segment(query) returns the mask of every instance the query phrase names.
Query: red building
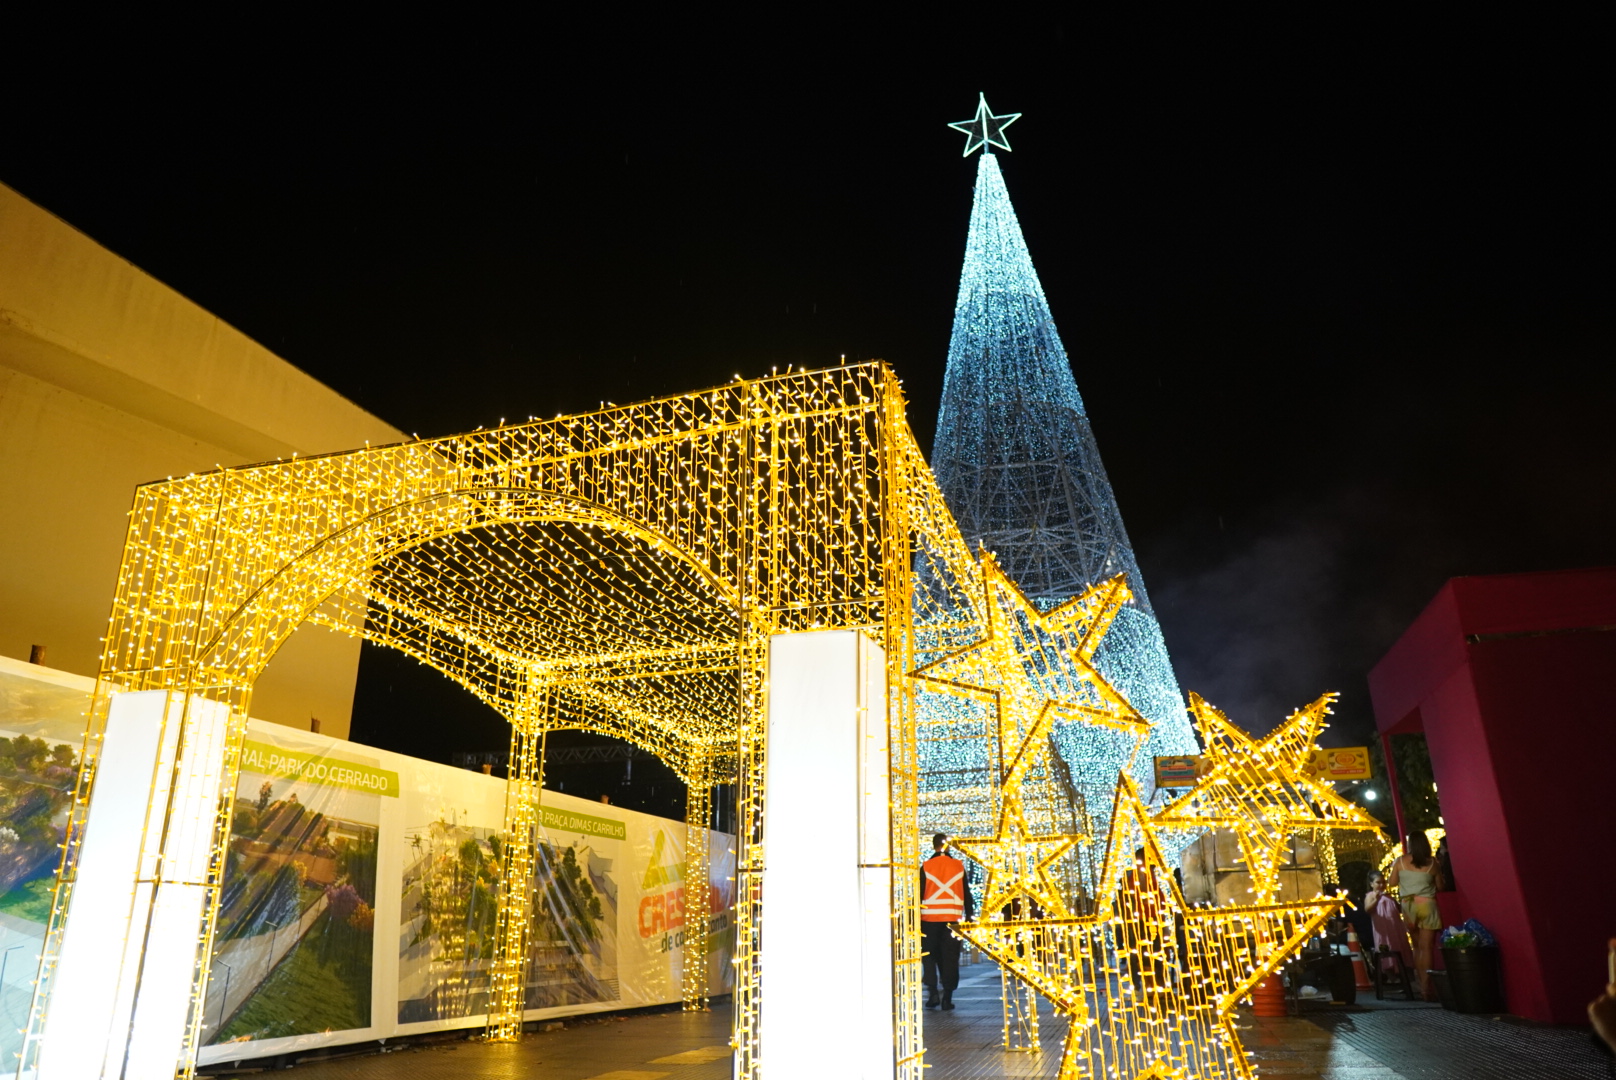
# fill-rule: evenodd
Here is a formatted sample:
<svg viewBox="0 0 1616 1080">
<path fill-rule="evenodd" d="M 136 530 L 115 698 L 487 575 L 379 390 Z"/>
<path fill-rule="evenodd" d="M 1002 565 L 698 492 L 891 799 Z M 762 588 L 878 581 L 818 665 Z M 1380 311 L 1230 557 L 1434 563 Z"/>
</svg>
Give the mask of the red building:
<svg viewBox="0 0 1616 1080">
<path fill-rule="evenodd" d="M 1445 914 L 1479 918 L 1499 939 L 1509 1012 L 1539 1021 L 1586 1024 L 1585 1006 L 1606 983 L 1606 943 L 1616 932 L 1616 636 L 1616 568 L 1451 579 L 1370 674 L 1370 690 L 1379 730 L 1391 761 L 1389 735 L 1423 732 L 1427 741 L 1459 893 Z M 1401 831 L 1401 806 L 1392 778 Z"/>
</svg>

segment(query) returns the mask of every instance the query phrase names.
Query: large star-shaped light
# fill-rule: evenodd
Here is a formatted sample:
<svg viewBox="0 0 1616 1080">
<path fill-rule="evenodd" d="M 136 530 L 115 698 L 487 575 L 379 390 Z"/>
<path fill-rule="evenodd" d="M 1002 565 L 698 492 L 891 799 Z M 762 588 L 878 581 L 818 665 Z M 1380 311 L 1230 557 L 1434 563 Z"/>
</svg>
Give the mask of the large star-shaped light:
<svg viewBox="0 0 1616 1080">
<path fill-rule="evenodd" d="M 1253 1075 L 1233 1019 L 1237 1002 L 1285 961 L 1338 909 L 1339 901 L 1321 898 L 1299 903 L 1203 908 L 1188 908 L 1159 849 L 1155 828 L 1126 773 L 1119 780 L 1096 913 L 1078 918 L 973 922 L 961 925 L 960 933 L 1068 1015 L 1070 1024 L 1060 1070 L 1061 1080 L 1077 1080 L 1101 1075 L 1206 1080 L 1245 1080 Z M 1181 949 L 1176 930 L 1181 923 L 1185 932 Z"/>
<path fill-rule="evenodd" d="M 1122 576 L 1103 582 L 1048 612 L 1040 612 L 998 565 L 991 553 L 983 553 L 980 560 L 985 636 L 965 647 L 913 673 L 928 689 L 995 705 L 1000 789 L 1006 805 L 1019 800 L 1019 790 L 1030 769 L 1048 750 L 1048 737 L 1057 721 L 1081 722 L 1109 729 L 1131 742 L 1134 754 L 1149 734 L 1149 724 L 1097 670 L 1094 657 L 1117 612 L 1132 597 Z"/>
<path fill-rule="evenodd" d="M 1375 830 L 1380 826 L 1366 811 L 1338 795 L 1329 784 L 1308 775 L 1308 766 L 1336 694 L 1327 694 L 1295 713 L 1266 737 L 1256 741 L 1198 695 L 1190 693 L 1190 706 L 1212 765 L 1188 792 L 1162 809 L 1155 817 L 1156 826 L 1184 828 L 1222 827 L 1234 831 L 1251 877 L 1254 899 L 1261 904 L 1277 898 L 1280 889 L 1279 868 L 1285 862 L 1292 835 L 1300 831 L 1321 828 Z"/>
<path fill-rule="evenodd" d="M 1005 129 L 1023 114 L 1017 113 L 993 116 L 986 103 L 984 94 L 979 94 L 979 105 L 976 114 L 971 120 L 951 123 L 947 126 L 967 135 L 967 144 L 962 156 L 968 156 L 985 145 L 990 148 L 996 146 L 1007 151 L 1011 149 L 1003 133 Z"/>
</svg>

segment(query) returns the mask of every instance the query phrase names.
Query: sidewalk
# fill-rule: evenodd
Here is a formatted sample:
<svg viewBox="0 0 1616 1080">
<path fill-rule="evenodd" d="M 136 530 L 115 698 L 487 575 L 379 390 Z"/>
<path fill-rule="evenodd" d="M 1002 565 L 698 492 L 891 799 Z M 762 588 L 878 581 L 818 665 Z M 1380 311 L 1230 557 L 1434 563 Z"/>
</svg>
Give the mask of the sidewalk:
<svg viewBox="0 0 1616 1080">
<path fill-rule="evenodd" d="M 1433 1005 L 1393 1001 L 1377 1002 L 1370 991 L 1354 1006 L 1304 1004 L 1301 1016 L 1259 1020 L 1243 1010 L 1239 1022 L 1242 1040 L 1262 1076 L 1295 1080 L 1606 1080 L 1613 1075 L 1585 1032 L 1534 1025 L 1513 1019 L 1460 1015 Z M 1002 1051 L 1000 979 L 996 965 L 981 963 L 964 967 L 954 1013 L 927 1012 L 928 1080 L 976 1080 L 988 1077 L 1057 1077 L 1065 1023 L 1041 1001 L 1039 1053 Z"/>
<path fill-rule="evenodd" d="M 1580 1031 L 1542 1027 L 1512 1020 L 1457 1015 L 1433 1005 L 1373 1001 L 1372 995 L 1355 1007 L 1306 1005 L 1303 1016 L 1258 1020 L 1242 1013 L 1241 1035 L 1263 1078 L 1295 1080 L 1607 1080 L 1606 1063 Z M 402 1047 L 392 1052 L 298 1065 L 303 1080 L 495 1080 L 531 1076 L 555 1080 L 728 1080 L 731 1074 L 728 1008 L 701 1014 L 668 1012 L 573 1019 L 562 1029 L 526 1037 L 516 1046 L 464 1041 Z M 1066 1023 L 1043 1004 L 1040 1014 L 1040 1052 L 1003 1051 L 999 970 L 985 962 L 964 966 L 954 1012 L 926 1011 L 927 1080 L 1056 1077 Z M 232 1076 L 230 1071 L 210 1070 L 216 1076 Z"/>
</svg>

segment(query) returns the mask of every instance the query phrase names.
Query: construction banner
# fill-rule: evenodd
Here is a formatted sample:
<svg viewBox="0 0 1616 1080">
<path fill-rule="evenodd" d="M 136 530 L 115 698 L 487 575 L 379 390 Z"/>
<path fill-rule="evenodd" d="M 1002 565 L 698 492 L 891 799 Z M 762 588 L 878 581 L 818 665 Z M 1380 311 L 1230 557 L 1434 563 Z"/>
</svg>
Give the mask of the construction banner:
<svg viewBox="0 0 1616 1080">
<path fill-rule="evenodd" d="M 506 784 L 500 779 L 255 720 L 244 747 L 203 1018 L 202 1066 L 426 1031 L 481 1026 L 488 1012 Z M 705 965 L 712 994 L 730 990 L 735 862 L 732 836 L 711 833 L 707 882 L 687 878 L 685 824 L 545 790 L 542 794 L 526 1001 L 529 1020 L 680 1001 L 686 933 L 698 918 L 709 920 Z M 0 1054 L 18 1053 L 55 884 L 63 812 L 73 797 L 92 680 L 0 658 Z"/>
</svg>

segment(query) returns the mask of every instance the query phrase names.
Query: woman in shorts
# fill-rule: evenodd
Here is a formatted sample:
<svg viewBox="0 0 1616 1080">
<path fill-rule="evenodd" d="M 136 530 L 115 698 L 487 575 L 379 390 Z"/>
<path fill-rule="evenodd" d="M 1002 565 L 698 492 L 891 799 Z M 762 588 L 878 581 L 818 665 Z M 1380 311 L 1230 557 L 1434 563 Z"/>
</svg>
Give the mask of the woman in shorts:
<svg viewBox="0 0 1616 1080">
<path fill-rule="evenodd" d="M 1387 882 L 1397 888 L 1404 921 L 1413 939 L 1415 965 L 1422 996 L 1427 1000 L 1432 1000 L 1430 970 L 1436 933 L 1442 928 L 1436 897 L 1440 882 L 1440 869 L 1433 856 L 1429 841 L 1423 832 L 1414 831 L 1406 838 L 1404 854 L 1392 865 Z"/>
</svg>

